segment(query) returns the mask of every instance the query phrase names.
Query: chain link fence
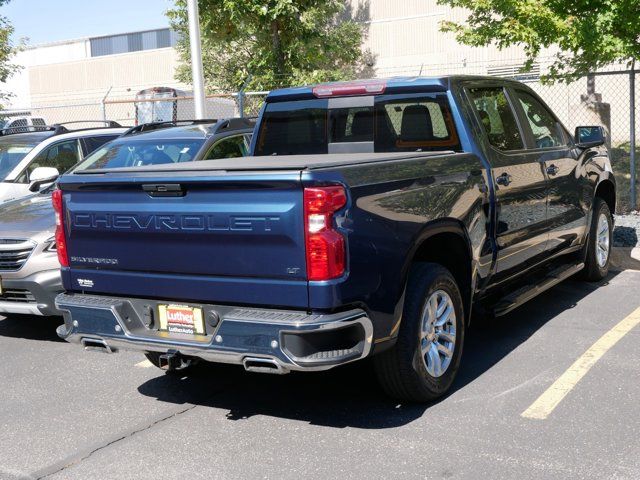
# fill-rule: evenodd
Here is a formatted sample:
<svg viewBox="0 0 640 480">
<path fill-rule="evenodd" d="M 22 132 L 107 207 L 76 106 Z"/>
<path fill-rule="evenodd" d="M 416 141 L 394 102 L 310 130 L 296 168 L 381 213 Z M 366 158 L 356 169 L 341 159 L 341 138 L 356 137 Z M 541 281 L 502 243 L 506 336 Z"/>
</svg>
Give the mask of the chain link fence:
<svg viewBox="0 0 640 480">
<path fill-rule="evenodd" d="M 13 108 L 9 110 L 0 110 L 0 119 L 7 120 L 13 120 L 26 117 L 43 118 L 46 125 L 62 124 L 70 122 L 91 121 L 103 120 L 116 122 L 124 126 L 131 126 L 143 123 L 158 121 L 173 121 L 195 119 L 194 99 L 190 96 L 177 96 L 169 98 L 148 98 L 143 100 L 132 98 L 111 98 L 100 101 L 87 101 L 68 103 L 62 103 L 58 105 L 35 105 L 23 108 Z M 257 116 L 261 107 L 267 92 L 247 92 L 243 93 L 208 95 L 205 100 L 205 118 L 216 119 L 243 116 Z"/>
<path fill-rule="evenodd" d="M 501 67 L 492 71 L 486 64 L 452 68 L 448 66 L 424 68 L 420 66 L 412 67 L 398 67 L 391 70 L 380 69 L 377 76 L 386 77 L 400 75 L 440 75 L 452 73 L 491 74 L 519 79 L 528 85 L 544 99 L 571 132 L 578 125 L 603 125 L 608 133 L 613 168 L 618 182 L 618 212 L 638 210 L 638 202 L 632 203 L 631 187 L 632 177 L 635 178 L 635 192 L 640 174 L 637 161 L 633 175 L 631 144 L 634 137 L 638 139 L 639 127 L 632 120 L 638 89 L 637 73 L 633 74 L 627 70 L 600 72 L 569 83 L 543 84 L 539 78 L 539 71 L 532 74 L 520 74 L 516 68 L 510 72 Z M 34 105 L 28 108 L 0 111 L 0 120 L 27 116 L 43 118 L 47 124 L 92 120 L 111 120 L 127 126 L 151 121 L 194 119 L 195 113 L 193 97 L 183 95 L 169 98 L 108 98 L 92 101 L 43 105 Z M 205 104 L 206 118 L 218 118 L 258 115 L 268 92 L 242 92 L 207 96 Z"/>
<path fill-rule="evenodd" d="M 635 111 L 635 99 L 639 93 L 636 78 L 638 74 L 627 71 L 597 73 L 568 84 L 545 85 L 537 81 L 524 81 L 540 95 L 558 116 L 565 126 L 572 132 L 577 125 L 603 125 L 607 134 L 613 170 L 616 176 L 618 193 L 618 212 L 627 212 L 631 210 L 638 210 L 638 181 L 640 169 L 636 160 L 640 151 L 636 143 L 633 160 L 631 153 L 632 140 L 637 139 L 639 131 L 637 122 L 633 119 Z M 631 187 L 632 177 L 635 183 L 633 195 Z"/>
</svg>

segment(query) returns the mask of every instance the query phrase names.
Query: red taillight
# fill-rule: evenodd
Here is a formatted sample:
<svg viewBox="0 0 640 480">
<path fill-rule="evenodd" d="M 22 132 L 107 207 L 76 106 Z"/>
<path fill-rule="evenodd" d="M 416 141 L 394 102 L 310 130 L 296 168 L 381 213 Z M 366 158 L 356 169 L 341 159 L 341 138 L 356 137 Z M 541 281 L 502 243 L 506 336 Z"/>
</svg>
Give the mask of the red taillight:
<svg viewBox="0 0 640 480">
<path fill-rule="evenodd" d="M 366 95 L 382 94 L 386 89 L 386 82 L 383 80 L 363 80 L 359 81 L 319 85 L 313 88 L 312 92 L 314 96 L 321 98 L 337 96 Z"/>
<path fill-rule="evenodd" d="M 63 196 L 62 191 L 55 189 L 52 194 L 52 201 L 55 213 L 56 226 L 55 235 L 56 249 L 59 261 L 62 267 L 67 267 L 69 266 L 64 228 L 64 215 Z"/>
<path fill-rule="evenodd" d="M 304 188 L 305 238 L 306 244 L 307 276 L 308 280 L 316 281 L 327 280 L 341 276 L 345 270 L 345 246 L 344 237 L 334 229 L 333 222 L 334 213 L 346 205 L 347 197 L 343 186 L 329 186 L 325 187 Z"/>
</svg>

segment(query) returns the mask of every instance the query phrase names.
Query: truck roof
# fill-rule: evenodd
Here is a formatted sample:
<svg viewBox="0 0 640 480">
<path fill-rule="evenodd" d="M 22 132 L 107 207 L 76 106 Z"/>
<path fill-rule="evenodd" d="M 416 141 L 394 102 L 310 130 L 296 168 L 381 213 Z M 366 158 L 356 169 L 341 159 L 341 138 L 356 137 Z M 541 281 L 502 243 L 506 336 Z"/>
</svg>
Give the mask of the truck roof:
<svg viewBox="0 0 640 480">
<path fill-rule="evenodd" d="M 463 80 L 494 80 L 498 77 L 471 75 L 449 75 L 447 76 L 426 77 L 416 76 L 410 77 L 406 76 L 337 82 L 332 82 L 274 90 L 269 93 L 266 98 L 266 102 L 275 102 L 329 97 L 333 95 L 318 95 L 318 91 L 325 89 L 347 92 L 355 87 L 362 86 L 369 86 L 373 91 L 364 91 L 357 93 L 340 93 L 339 96 L 361 95 L 387 93 L 443 92 L 448 90 L 451 84 Z M 498 79 L 501 81 L 518 83 L 513 80 L 505 79 Z M 376 87 L 381 87 L 377 92 Z"/>
</svg>

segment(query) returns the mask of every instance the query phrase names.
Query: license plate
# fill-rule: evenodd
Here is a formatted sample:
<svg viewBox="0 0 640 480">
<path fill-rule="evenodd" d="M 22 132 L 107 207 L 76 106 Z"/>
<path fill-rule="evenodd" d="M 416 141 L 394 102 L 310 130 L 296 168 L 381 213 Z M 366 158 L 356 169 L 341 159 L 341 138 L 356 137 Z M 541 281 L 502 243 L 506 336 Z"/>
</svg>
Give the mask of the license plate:
<svg viewBox="0 0 640 480">
<path fill-rule="evenodd" d="M 174 333 L 194 335 L 206 335 L 204 324 L 202 309 L 198 308 L 181 305 L 158 305 L 159 315 L 159 321 L 160 325 L 159 330 L 170 333 Z"/>
</svg>

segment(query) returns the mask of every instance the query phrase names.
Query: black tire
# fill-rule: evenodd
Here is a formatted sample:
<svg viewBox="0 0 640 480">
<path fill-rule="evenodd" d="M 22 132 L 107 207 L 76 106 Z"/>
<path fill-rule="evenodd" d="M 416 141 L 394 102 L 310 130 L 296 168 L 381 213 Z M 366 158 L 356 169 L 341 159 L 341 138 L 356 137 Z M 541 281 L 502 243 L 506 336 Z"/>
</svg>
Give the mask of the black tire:
<svg viewBox="0 0 640 480">
<path fill-rule="evenodd" d="M 586 247 L 585 267 L 583 271 L 583 278 L 588 281 L 594 282 L 602 280 L 608 275 L 611 258 L 611 249 L 613 241 L 613 222 L 610 210 L 606 202 L 597 196 L 594 200 L 591 224 L 588 240 Z M 598 258 L 598 229 L 599 219 L 603 216 L 608 224 L 608 234 L 609 238 L 607 258 L 603 266 L 600 264 Z"/>
<path fill-rule="evenodd" d="M 160 356 L 164 354 L 160 352 L 145 352 L 144 354 L 148 361 L 152 363 L 153 365 L 169 374 L 185 373 L 186 371 L 191 369 L 196 362 L 192 359 L 187 358 L 183 359 L 183 366 L 176 368 L 171 368 L 167 369 L 162 367 L 160 361 Z"/>
<path fill-rule="evenodd" d="M 446 268 L 434 263 L 418 263 L 413 267 L 409 277 L 402 320 L 396 344 L 390 349 L 374 357 L 374 364 L 379 383 L 388 395 L 399 400 L 415 402 L 426 402 L 434 400 L 446 393 L 451 386 L 459 368 L 464 340 L 465 326 L 463 302 L 459 289 L 454 278 Z M 441 376 L 434 376 L 429 373 L 422 358 L 420 343 L 423 310 L 432 294 L 442 290 L 450 297 L 455 313 L 455 334 L 454 350 L 449 364 Z"/>
</svg>

